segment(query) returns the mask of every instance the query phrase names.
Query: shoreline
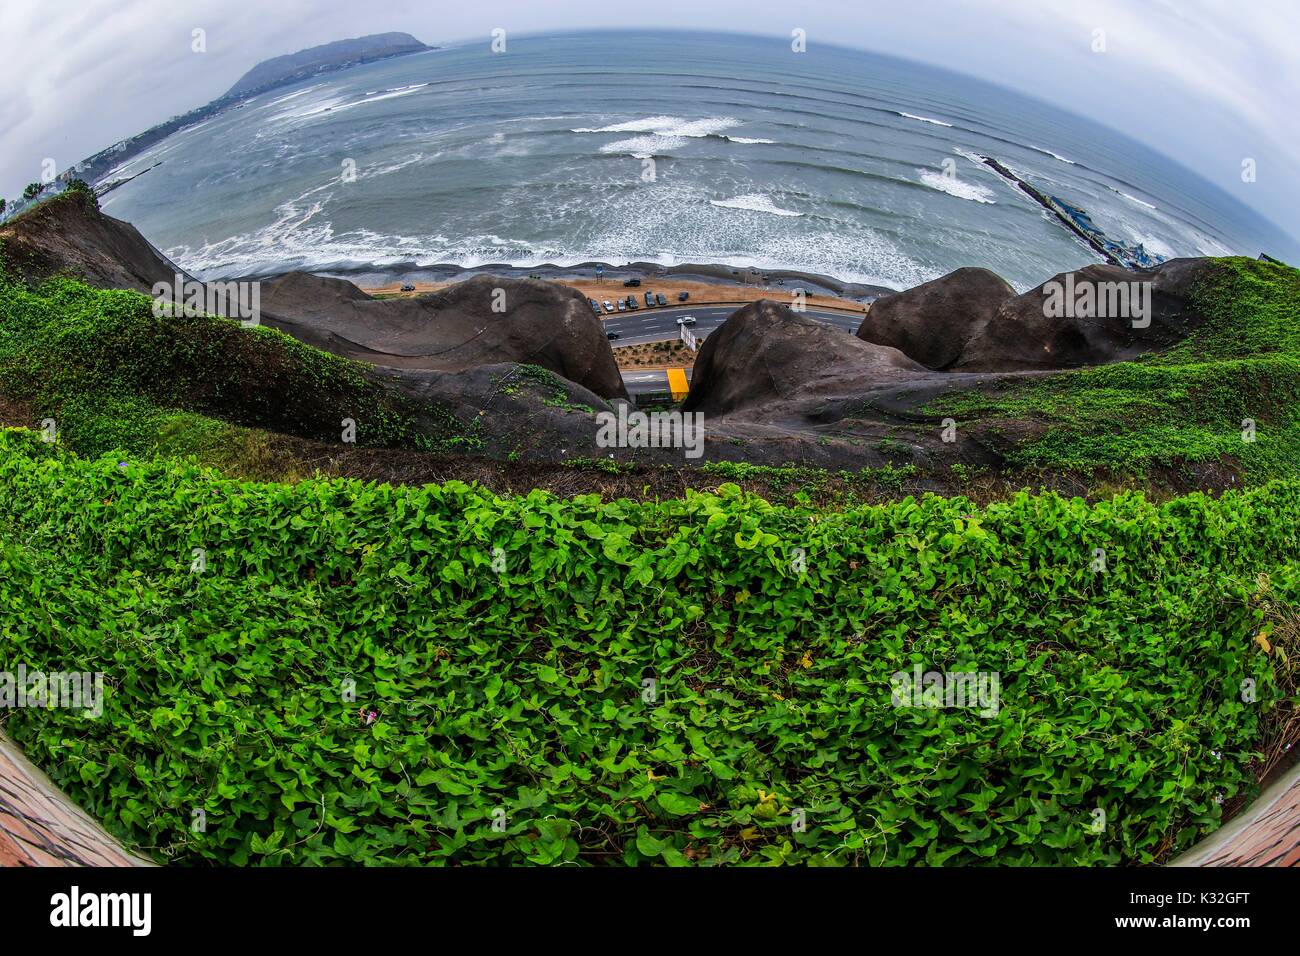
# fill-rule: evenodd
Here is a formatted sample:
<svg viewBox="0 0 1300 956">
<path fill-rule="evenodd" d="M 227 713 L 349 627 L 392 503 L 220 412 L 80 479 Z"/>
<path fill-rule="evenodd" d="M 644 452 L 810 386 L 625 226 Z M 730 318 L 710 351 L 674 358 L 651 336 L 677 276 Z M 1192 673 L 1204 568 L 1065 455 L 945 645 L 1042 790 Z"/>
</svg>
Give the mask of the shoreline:
<svg viewBox="0 0 1300 956">
<path fill-rule="evenodd" d="M 831 276 L 784 269 L 763 270 L 736 266 L 696 263 L 667 266 L 641 261 L 619 265 L 592 260 L 569 266 L 546 264 L 528 267 L 503 264 L 487 264 L 471 267 L 447 264 L 405 268 L 398 267 L 313 270 L 315 274 L 346 279 L 370 294 L 400 295 L 401 285 L 415 285 L 415 294 L 428 293 L 482 274 L 514 278 L 536 277 L 576 287 L 589 296 L 614 297 L 648 291 L 671 293 L 669 305 L 676 305 L 675 294 L 680 288 L 692 292 L 691 304 L 746 302 L 764 298 L 788 297 L 795 288 L 805 288 L 810 305 L 856 311 L 880 297 L 898 291 L 888 287 L 843 281 Z M 697 298 L 697 291 L 721 289 L 736 290 L 727 298 L 705 292 L 705 297 Z M 640 278 L 642 286 L 624 290 L 623 281 Z M 603 278 L 597 279 L 597 267 L 603 268 Z"/>
</svg>

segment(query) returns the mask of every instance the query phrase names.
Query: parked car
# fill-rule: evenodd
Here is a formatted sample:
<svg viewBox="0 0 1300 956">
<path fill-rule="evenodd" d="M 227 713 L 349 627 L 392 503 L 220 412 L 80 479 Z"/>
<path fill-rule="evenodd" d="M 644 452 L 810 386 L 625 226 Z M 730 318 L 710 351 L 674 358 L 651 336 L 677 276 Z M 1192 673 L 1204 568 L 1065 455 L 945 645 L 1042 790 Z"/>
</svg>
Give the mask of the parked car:
<svg viewBox="0 0 1300 956">
<path fill-rule="evenodd" d="M 598 316 L 602 314 L 600 304 L 595 300 L 589 299 L 590 306 L 594 312 Z"/>
<path fill-rule="evenodd" d="M 624 299 L 619 299 L 616 304 L 619 312 L 623 312 L 626 311 L 626 303 Z"/>
<path fill-rule="evenodd" d="M 684 326 L 695 325 L 696 321 L 695 317 L 689 315 L 681 317 L 676 320 L 679 326 Z"/>
<path fill-rule="evenodd" d="M 624 287 L 639 287 L 641 284 L 641 280 L 638 278 L 633 278 L 627 280 L 623 283 Z"/>
<path fill-rule="evenodd" d="M 627 308 L 630 310 L 636 310 L 639 306 L 636 297 L 632 295 L 629 295 L 626 300 Z"/>
<path fill-rule="evenodd" d="M 614 313 L 614 307 L 608 299 L 603 302 L 604 308 L 606 313 Z"/>
<path fill-rule="evenodd" d="M 616 340 L 620 338 L 620 333 L 612 331 L 606 333 L 607 340 Z"/>
<path fill-rule="evenodd" d="M 689 298 L 689 292 L 685 291 L 680 291 L 677 298 L 679 302 L 686 302 Z"/>
<path fill-rule="evenodd" d="M 411 292 L 415 291 L 415 286 L 411 284 L 405 284 L 401 286 L 401 292 Z"/>
<path fill-rule="evenodd" d="M 656 304 L 653 293 L 649 292 L 645 292 L 645 302 L 647 307 L 652 307 Z"/>
<path fill-rule="evenodd" d="M 656 301 L 659 306 L 665 306 L 668 304 L 665 296 L 661 293 L 657 293 L 655 296 Z"/>
</svg>

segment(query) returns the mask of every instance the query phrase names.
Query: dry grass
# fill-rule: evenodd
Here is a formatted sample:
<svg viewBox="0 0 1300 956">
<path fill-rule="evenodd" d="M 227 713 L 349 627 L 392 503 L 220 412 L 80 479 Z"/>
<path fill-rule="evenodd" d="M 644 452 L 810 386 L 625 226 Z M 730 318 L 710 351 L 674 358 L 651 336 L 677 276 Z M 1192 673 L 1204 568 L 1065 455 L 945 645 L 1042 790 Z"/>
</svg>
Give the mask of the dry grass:
<svg viewBox="0 0 1300 956">
<path fill-rule="evenodd" d="M 615 359 L 620 368 L 690 367 L 694 365 L 697 353 L 690 350 L 681 341 L 668 341 L 625 346 L 619 346 L 616 342 L 612 343 Z"/>
</svg>

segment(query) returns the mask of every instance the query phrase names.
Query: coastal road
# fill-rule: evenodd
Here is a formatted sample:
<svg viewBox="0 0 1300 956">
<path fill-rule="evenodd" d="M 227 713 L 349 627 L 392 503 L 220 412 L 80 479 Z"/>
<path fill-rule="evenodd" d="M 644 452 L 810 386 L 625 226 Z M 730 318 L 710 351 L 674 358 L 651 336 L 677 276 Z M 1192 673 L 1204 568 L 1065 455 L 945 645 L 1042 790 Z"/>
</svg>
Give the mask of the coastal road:
<svg viewBox="0 0 1300 956">
<path fill-rule="evenodd" d="M 696 324 L 690 327 L 701 341 L 726 321 L 741 305 L 692 307 L 686 306 L 643 308 L 635 311 L 603 315 L 602 322 L 605 332 L 618 332 L 619 338 L 610 342 L 613 347 L 630 346 L 678 339 L 680 331 L 676 319 L 687 314 L 696 318 Z M 624 369 L 621 373 L 629 396 L 669 393 L 672 389 L 666 369 Z M 809 309 L 802 314 L 817 321 L 834 326 L 854 335 L 864 316 L 851 313 Z M 685 367 L 685 380 L 689 384 L 691 369 Z"/>
<path fill-rule="evenodd" d="M 622 369 L 622 376 L 624 384 L 629 395 L 634 401 L 638 395 L 669 395 L 672 391 L 672 384 L 669 378 L 669 372 L 665 369 Z M 683 368 L 682 371 L 685 383 L 690 384 L 692 368 Z"/>
<path fill-rule="evenodd" d="M 678 339 L 680 331 L 676 319 L 688 314 L 696 318 L 696 324 L 690 327 L 701 341 L 726 321 L 740 306 L 685 306 L 640 308 L 635 311 L 603 315 L 602 322 L 605 332 L 617 332 L 620 337 L 609 344 L 616 348 Z M 623 369 L 622 376 L 629 395 L 668 394 L 671 387 L 666 369 Z M 810 309 L 802 314 L 854 335 L 864 316 L 852 313 Z M 689 384 L 692 369 L 684 368 L 685 378 Z"/>
<path fill-rule="evenodd" d="M 678 339 L 680 328 L 676 323 L 677 318 L 687 315 L 695 316 L 697 323 L 690 327 L 701 340 L 742 306 L 701 306 L 693 307 L 689 305 L 651 308 L 644 307 L 632 312 L 605 314 L 601 320 L 605 331 L 618 333 L 620 337 L 610 343 L 615 347 L 643 344 Z M 803 314 L 818 321 L 835 326 L 850 333 L 855 333 L 864 318 L 864 314 L 808 309 Z"/>
</svg>

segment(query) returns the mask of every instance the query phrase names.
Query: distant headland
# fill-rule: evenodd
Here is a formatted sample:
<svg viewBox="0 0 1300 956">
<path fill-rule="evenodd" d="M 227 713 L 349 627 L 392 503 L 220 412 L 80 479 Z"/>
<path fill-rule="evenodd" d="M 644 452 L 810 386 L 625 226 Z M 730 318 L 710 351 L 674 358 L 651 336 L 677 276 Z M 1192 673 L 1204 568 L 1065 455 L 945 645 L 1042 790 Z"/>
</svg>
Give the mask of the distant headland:
<svg viewBox="0 0 1300 956">
<path fill-rule="evenodd" d="M 275 87 L 297 82 L 324 73 L 331 72 L 374 61 L 433 49 L 407 33 L 391 32 L 331 42 L 263 61 L 244 74 L 224 95 L 222 99 L 251 96 Z"/>
<path fill-rule="evenodd" d="M 119 141 L 63 171 L 48 186 L 58 189 L 75 177 L 95 184 L 112 170 L 176 132 L 204 121 L 228 109 L 238 108 L 252 98 L 272 89 L 324 74 L 379 60 L 437 49 L 421 42 L 408 33 L 390 32 L 331 42 L 262 61 L 247 72 L 223 95 L 203 106 L 169 119 L 125 140 Z M 127 177 L 99 186 L 97 193 L 101 196 L 135 177 Z M 17 213 L 28 201 L 13 204 L 10 212 Z"/>
</svg>

